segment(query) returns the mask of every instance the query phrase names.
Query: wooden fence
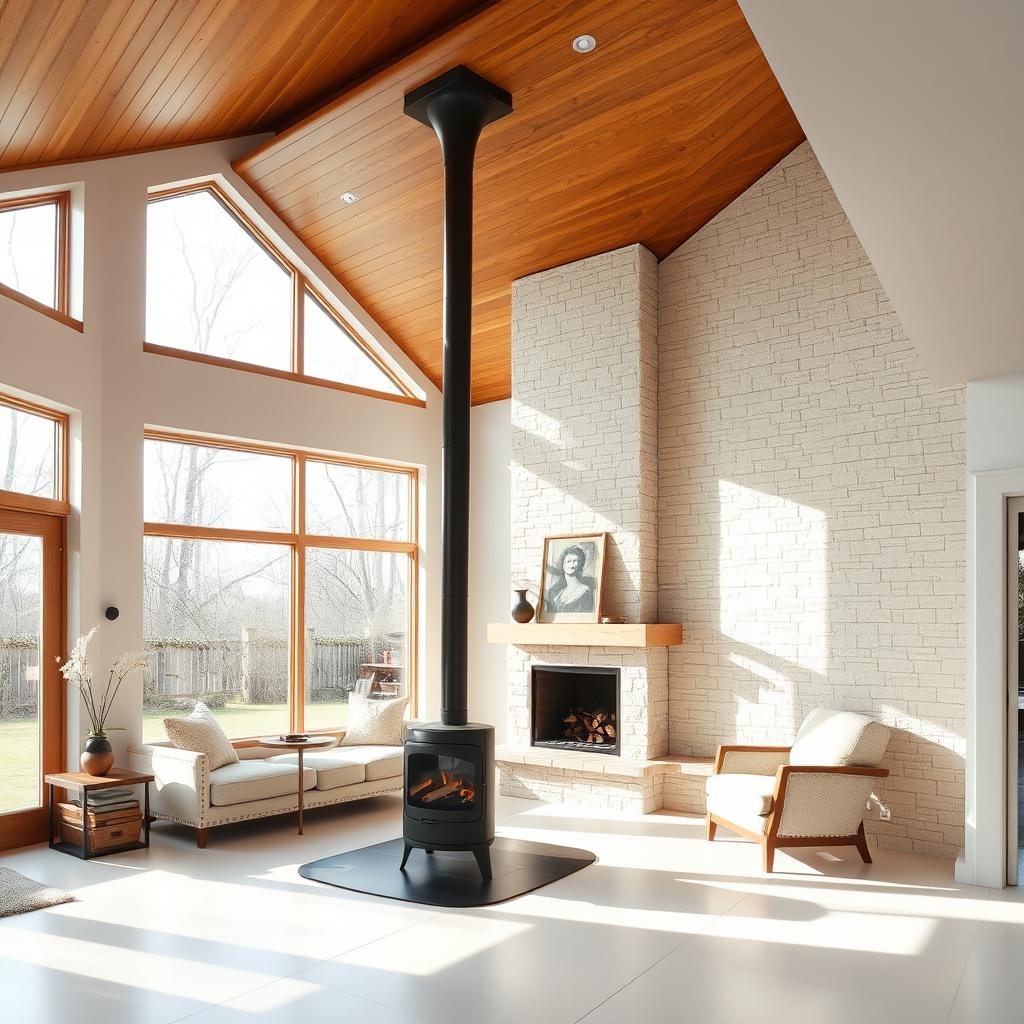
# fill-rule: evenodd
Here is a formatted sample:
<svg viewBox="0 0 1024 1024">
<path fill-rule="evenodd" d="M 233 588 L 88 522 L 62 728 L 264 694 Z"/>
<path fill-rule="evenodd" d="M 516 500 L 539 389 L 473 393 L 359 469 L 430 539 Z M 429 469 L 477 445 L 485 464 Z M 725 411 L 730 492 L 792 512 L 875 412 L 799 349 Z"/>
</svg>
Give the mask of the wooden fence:
<svg viewBox="0 0 1024 1024">
<path fill-rule="evenodd" d="M 39 661 L 38 640 L 34 637 L 0 637 L 0 719 L 36 717 L 38 710 L 38 683 Z"/>
<path fill-rule="evenodd" d="M 286 703 L 289 671 L 289 647 L 286 639 L 261 637 L 248 629 L 242 639 L 193 642 L 174 640 L 147 641 L 145 646 L 151 657 L 151 667 L 145 682 L 147 704 L 203 701 L 214 707 L 229 701 L 247 704 Z M 405 634 L 394 633 L 375 640 L 364 638 L 332 638 L 309 635 L 306 642 L 308 698 L 312 703 L 342 699 L 354 688 L 363 664 L 379 660 L 383 650 L 395 651 L 397 661 L 401 661 Z"/>
<path fill-rule="evenodd" d="M 228 701 L 251 704 L 286 703 L 289 669 L 289 647 L 286 639 L 262 637 L 247 629 L 241 638 L 205 641 L 147 640 L 143 644 L 151 659 L 144 681 L 146 705 L 190 703 L 200 700 L 219 707 Z M 340 700 L 353 689 L 363 664 L 379 660 L 384 650 L 394 651 L 396 662 L 403 662 L 405 634 L 396 633 L 373 639 L 308 636 L 306 645 L 309 687 L 308 699 L 312 702 Z M 38 652 L 35 637 L 0 637 L 0 719 L 32 718 L 38 711 Z"/>
</svg>

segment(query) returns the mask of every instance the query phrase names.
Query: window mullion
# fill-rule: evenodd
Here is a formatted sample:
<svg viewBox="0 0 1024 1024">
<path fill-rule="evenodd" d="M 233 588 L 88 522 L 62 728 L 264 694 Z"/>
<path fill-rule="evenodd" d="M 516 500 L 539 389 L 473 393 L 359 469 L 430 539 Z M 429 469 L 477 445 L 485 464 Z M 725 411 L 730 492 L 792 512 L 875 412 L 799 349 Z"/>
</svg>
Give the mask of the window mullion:
<svg viewBox="0 0 1024 1024">
<path fill-rule="evenodd" d="M 304 305 L 305 281 L 302 274 L 292 267 L 293 283 L 293 372 L 300 376 L 304 376 L 305 356 L 304 331 Z"/>
<path fill-rule="evenodd" d="M 306 672 L 305 587 L 306 569 L 305 532 L 305 457 L 297 453 L 294 459 L 293 488 L 293 525 L 297 538 L 293 551 L 293 584 L 292 615 L 293 627 L 292 648 L 294 656 L 290 696 L 291 709 L 290 718 L 292 731 L 300 732 L 304 731 Z"/>
</svg>

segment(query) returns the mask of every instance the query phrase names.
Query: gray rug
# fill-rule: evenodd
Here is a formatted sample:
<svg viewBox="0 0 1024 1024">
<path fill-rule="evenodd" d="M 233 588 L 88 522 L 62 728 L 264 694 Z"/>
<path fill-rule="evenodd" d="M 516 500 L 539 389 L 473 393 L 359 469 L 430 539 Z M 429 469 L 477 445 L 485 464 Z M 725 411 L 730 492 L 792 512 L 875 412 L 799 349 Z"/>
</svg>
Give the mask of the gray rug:
<svg viewBox="0 0 1024 1024">
<path fill-rule="evenodd" d="M 67 891 L 39 883 L 11 869 L 0 867 L 0 918 L 15 915 L 74 901 L 75 897 Z"/>
</svg>

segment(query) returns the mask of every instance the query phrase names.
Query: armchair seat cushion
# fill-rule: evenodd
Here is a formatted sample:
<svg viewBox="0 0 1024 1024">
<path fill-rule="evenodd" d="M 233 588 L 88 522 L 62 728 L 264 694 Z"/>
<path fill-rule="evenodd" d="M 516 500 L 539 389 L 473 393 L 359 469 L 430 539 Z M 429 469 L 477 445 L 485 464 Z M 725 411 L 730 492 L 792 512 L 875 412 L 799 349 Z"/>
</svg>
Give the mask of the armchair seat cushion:
<svg viewBox="0 0 1024 1024">
<path fill-rule="evenodd" d="M 726 820 L 734 823 L 751 832 L 763 834 L 767 825 L 767 818 L 772 808 L 775 776 L 738 774 L 711 775 L 706 781 L 707 811 Z"/>
<path fill-rule="evenodd" d="M 358 763 L 354 763 L 351 757 L 340 756 L 339 747 L 323 752 L 310 752 L 304 754 L 304 766 L 316 772 L 316 790 L 326 791 L 349 785 L 355 785 L 366 781 L 365 765 Z M 269 762 L 297 766 L 298 754 L 292 753 L 274 756 L 268 759 Z"/>
<path fill-rule="evenodd" d="M 297 794 L 297 765 L 279 764 L 261 760 L 244 760 L 218 768 L 210 773 L 210 805 L 215 806 L 226 806 L 282 796 Z M 303 776 L 303 790 L 310 790 L 316 785 L 317 777 L 315 769 L 305 766 Z"/>
</svg>

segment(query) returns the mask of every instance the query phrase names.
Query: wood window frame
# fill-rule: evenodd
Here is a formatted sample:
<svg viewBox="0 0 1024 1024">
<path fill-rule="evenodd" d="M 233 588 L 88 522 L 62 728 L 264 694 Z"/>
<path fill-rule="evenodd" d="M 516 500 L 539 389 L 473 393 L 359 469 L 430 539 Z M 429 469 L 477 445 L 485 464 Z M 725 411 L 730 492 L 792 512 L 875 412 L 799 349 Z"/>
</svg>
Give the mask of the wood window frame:
<svg viewBox="0 0 1024 1024">
<path fill-rule="evenodd" d="M 30 521 L 45 517 L 44 545 L 59 547 L 57 562 L 45 568 L 43 616 L 56 627 L 46 631 L 48 644 L 40 654 L 40 685 L 49 696 L 49 707 L 44 696 L 42 701 L 41 742 L 42 767 L 44 772 L 59 772 L 65 768 L 66 745 L 67 690 L 57 672 L 57 663 L 64 661 L 67 629 L 67 522 L 70 515 L 69 486 L 69 416 L 41 405 L 0 392 L 0 406 L 50 419 L 55 429 L 55 498 L 46 498 L 0 489 L 0 514 L 5 520 L 25 518 L 25 533 L 35 533 Z M 43 786 L 40 776 L 42 803 L 37 813 L 29 809 L 36 819 L 27 831 L 20 825 L 14 824 L 16 812 L 0 815 L 0 851 L 29 843 L 44 842 L 48 808 L 48 787 Z"/>
<path fill-rule="evenodd" d="M 54 497 L 43 497 L 0 489 L 0 508 L 10 511 L 31 512 L 55 515 L 67 518 L 70 514 L 68 477 L 69 457 L 69 417 L 65 414 L 41 405 L 0 392 L 0 406 L 47 419 L 53 423 L 55 434 Z"/>
<path fill-rule="evenodd" d="M 84 331 L 84 323 L 70 315 L 71 260 L 70 223 L 71 196 L 69 191 L 58 191 L 30 196 L 11 198 L 0 200 L 0 213 L 50 205 L 54 205 L 56 210 L 54 306 L 50 306 L 19 291 L 0 282 L 0 294 L 80 332 Z"/>
<path fill-rule="evenodd" d="M 280 445 L 224 439 L 171 430 L 146 429 L 144 439 L 292 458 L 292 529 L 288 531 L 264 531 L 144 521 L 144 535 L 165 538 L 272 544 L 291 548 L 291 571 L 288 704 L 289 729 L 294 732 L 308 731 L 319 734 L 342 735 L 345 729 L 333 726 L 304 731 L 305 701 L 305 575 L 306 553 L 309 548 L 382 552 L 405 554 L 409 559 L 407 600 L 406 693 L 411 708 L 418 708 L 419 685 L 418 658 L 419 627 L 419 472 L 416 466 Z M 408 477 L 410 538 L 407 542 L 310 534 L 306 530 L 306 468 L 308 461 L 402 474 Z M 231 737 L 235 745 L 252 745 L 259 737 Z"/>
<path fill-rule="evenodd" d="M 209 193 L 248 235 L 292 276 L 292 296 L 290 354 L 290 369 L 284 370 L 244 361 L 143 341 L 144 352 L 255 373 L 280 379 L 292 380 L 349 393 L 421 408 L 426 408 L 426 401 L 414 395 L 391 367 L 365 343 L 360 333 L 335 307 L 286 253 L 249 217 L 242 211 L 216 181 L 210 180 L 182 186 L 150 191 L 146 205 L 191 194 Z M 304 373 L 304 301 L 307 292 L 321 305 L 360 350 L 398 390 L 398 395 L 359 386 L 330 380 Z"/>
</svg>

